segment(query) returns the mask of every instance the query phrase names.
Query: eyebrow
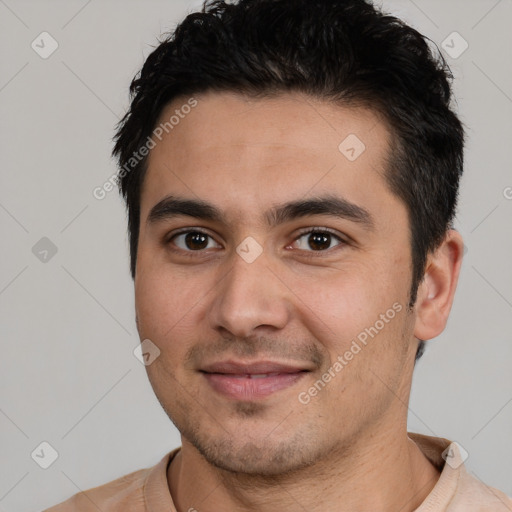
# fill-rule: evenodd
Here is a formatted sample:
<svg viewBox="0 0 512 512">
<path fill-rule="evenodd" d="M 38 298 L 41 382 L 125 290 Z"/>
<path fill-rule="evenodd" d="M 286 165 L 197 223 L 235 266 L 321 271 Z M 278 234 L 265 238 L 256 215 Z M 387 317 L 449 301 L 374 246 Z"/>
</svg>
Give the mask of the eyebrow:
<svg viewBox="0 0 512 512">
<path fill-rule="evenodd" d="M 326 196 L 314 197 L 302 200 L 291 201 L 281 205 L 274 206 L 264 213 L 264 217 L 268 226 L 273 227 L 300 218 L 313 215 L 325 215 L 345 219 L 362 225 L 365 229 L 373 230 L 375 225 L 373 217 L 368 210 L 339 196 L 327 195 Z M 185 216 L 227 224 L 225 216 L 219 208 L 203 200 L 187 199 L 174 196 L 167 196 L 153 206 L 148 215 L 146 223 L 149 225 L 180 216 Z"/>
</svg>

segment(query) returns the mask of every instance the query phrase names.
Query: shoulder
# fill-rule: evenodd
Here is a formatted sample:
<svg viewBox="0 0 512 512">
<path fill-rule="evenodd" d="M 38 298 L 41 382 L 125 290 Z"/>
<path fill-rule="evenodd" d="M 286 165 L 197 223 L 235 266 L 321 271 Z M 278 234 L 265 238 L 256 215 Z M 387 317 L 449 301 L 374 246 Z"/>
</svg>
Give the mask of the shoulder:
<svg viewBox="0 0 512 512">
<path fill-rule="evenodd" d="M 65 501 L 43 511 L 44 512 L 99 512 L 145 512 L 147 507 L 155 510 L 163 507 L 170 512 L 174 507 L 168 486 L 166 476 L 168 465 L 181 448 L 177 447 L 168 453 L 154 466 L 140 469 L 103 485 L 76 494 Z"/>
<path fill-rule="evenodd" d="M 460 474 L 456 492 L 448 510 L 458 511 L 487 512 L 512 512 L 512 498 L 501 491 L 487 485 L 471 474 L 464 470 Z"/>
<path fill-rule="evenodd" d="M 418 445 L 424 454 L 441 473 L 438 481 L 427 498 L 415 512 L 431 512 L 435 511 L 458 512 L 512 512 L 512 499 L 501 491 L 487 485 L 478 478 L 474 473 L 470 473 L 464 464 L 465 458 L 464 451 L 458 443 L 443 438 L 433 437 L 409 432 L 409 437 Z"/>
<path fill-rule="evenodd" d="M 76 494 L 67 500 L 42 512 L 98 512 L 99 509 L 103 512 L 110 512 L 121 510 L 128 512 L 145 511 L 143 488 L 146 480 L 152 468 L 146 468 L 131 473 L 105 484 Z"/>
</svg>

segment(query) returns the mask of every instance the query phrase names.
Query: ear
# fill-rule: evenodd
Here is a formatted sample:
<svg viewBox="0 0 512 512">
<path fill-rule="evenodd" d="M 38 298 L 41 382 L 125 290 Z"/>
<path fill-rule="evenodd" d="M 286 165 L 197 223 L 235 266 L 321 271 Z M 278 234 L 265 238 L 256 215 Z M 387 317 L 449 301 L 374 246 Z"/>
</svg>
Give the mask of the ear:
<svg viewBox="0 0 512 512">
<path fill-rule="evenodd" d="M 419 287 L 415 306 L 416 318 L 414 336 L 421 340 L 429 340 L 439 335 L 445 328 L 452 305 L 462 262 L 464 245 L 462 237 L 456 230 L 450 229 L 439 247 L 428 256 L 424 278 Z"/>
</svg>

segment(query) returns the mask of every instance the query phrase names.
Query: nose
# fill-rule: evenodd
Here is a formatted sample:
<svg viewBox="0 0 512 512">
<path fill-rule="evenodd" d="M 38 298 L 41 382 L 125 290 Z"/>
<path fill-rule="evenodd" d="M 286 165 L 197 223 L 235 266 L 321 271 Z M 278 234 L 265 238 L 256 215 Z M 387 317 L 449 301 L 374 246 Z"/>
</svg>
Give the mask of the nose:
<svg viewBox="0 0 512 512">
<path fill-rule="evenodd" d="M 225 334 L 226 329 L 234 337 L 244 338 L 257 334 L 263 329 L 283 329 L 289 320 L 291 308 L 290 292 L 278 275 L 278 271 L 270 267 L 268 259 L 264 251 L 255 261 L 248 263 L 237 252 L 233 255 L 231 267 L 220 281 L 214 292 L 215 297 L 209 311 L 211 327 Z"/>
</svg>

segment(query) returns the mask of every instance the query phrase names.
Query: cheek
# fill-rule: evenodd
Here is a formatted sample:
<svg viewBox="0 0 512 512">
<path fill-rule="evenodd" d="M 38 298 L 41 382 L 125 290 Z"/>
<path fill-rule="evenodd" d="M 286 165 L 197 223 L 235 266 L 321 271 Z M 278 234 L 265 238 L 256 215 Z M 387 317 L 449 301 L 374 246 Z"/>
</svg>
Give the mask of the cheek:
<svg viewBox="0 0 512 512">
<path fill-rule="evenodd" d="M 200 337 L 197 331 L 197 321 L 194 317 L 197 313 L 200 296 L 192 287 L 187 287 L 186 283 L 161 272 L 152 274 L 146 273 L 143 279 L 139 279 L 135 288 L 135 304 L 138 321 L 138 331 L 141 340 L 148 339 L 158 347 L 160 354 L 146 369 L 151 384 L 158 397 L 165 396 L 169 400 L 167 389 L 171 389 L 176 385 L 175 380 L 181 380 L 183 361 L 187 352 L 194 343 Z"/>
<path fill-rule="evenodd" d="M 303 301 L 305 307 L 304 312 L 309 311 L 310 317 L 317 317 L 333 330 L 341 335 L 340 328 L 349 329 L 372 319 L 376 310 L 386 299 L 385 294 L 388 288 L 372 271 L 361 266 L 357 268 L 334 269 L 327 273 L 299 277 L 293 284 L 291 288 L 300 299 L 297 303 L 298 307 Z"/>
<path fill-rule="evenodd" d="M 392 274 L 391 269 L 375 264 L 366 266 L 360 265 L 356 268 L 333 270 L 330 274 L 298 277 L 291 288 L 298 298 L 295 302 L 301 323 L 323 344 L 330 354 L 332 361 L 351 347 L 353 340 L 358 339 L 369 343 L 379 339 L 379 350 L 385 350 L 389 340 L 396 338 L 396 331 L 402 323 L 400 312 L 405 312 L 406 304 L 405 283 L 398 288 L 400 281 L 399 277 Z"/>
<path fill-rule="evenodd" d="M 150 272 L 146 271 L 136 280 L 135 289 L 135 305 L 140 335 L 166 343 L 177 332 L 191 322 L 191 318 L 200 306 L 203 295 L 202 290 L 198 290 L 197 282 L 192 279 L 184 279 L 175 274 L 168 272 Z"/>
</svg>

